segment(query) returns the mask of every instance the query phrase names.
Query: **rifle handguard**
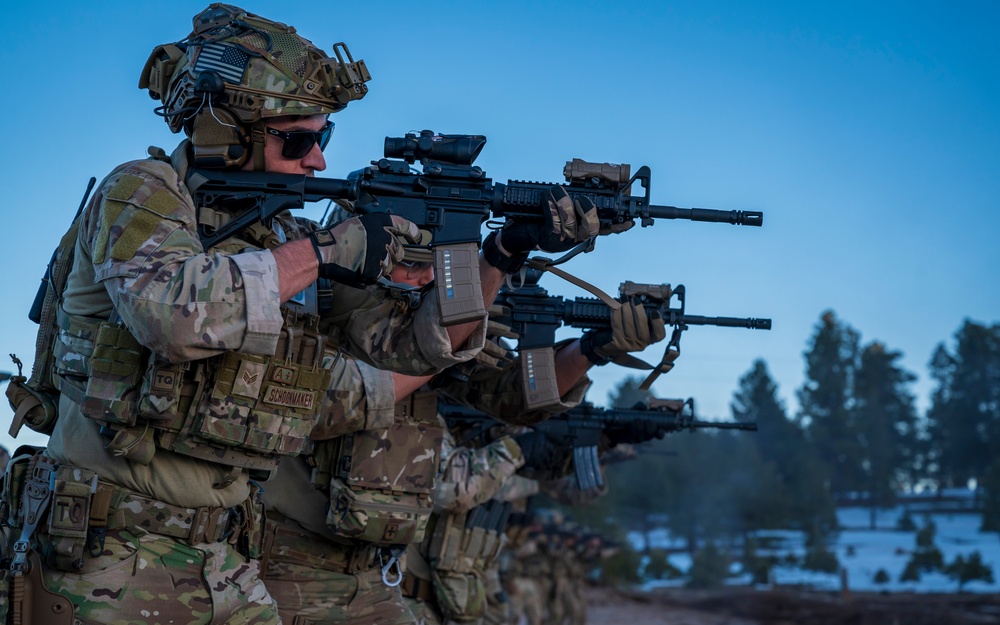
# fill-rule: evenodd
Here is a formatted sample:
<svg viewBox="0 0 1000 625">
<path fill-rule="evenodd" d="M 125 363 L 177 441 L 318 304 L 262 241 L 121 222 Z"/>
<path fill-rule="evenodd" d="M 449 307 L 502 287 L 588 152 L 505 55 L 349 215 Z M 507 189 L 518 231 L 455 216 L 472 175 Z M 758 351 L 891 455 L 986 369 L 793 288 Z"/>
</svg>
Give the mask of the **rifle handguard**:
<svg viewBox="0 0 1000 625">
<path fill-rule="evenodd" d="M 508 256 L 500 251 L 499 247 L 496 242 L 498 231 L 493 231 L 483 240 L 482 249 L 484 258 L 488 264 L 496 268 L 509 275 L 517 273 L 524 265 L 527 260 L 527 253 L 522 255 Z"/>
</svg>

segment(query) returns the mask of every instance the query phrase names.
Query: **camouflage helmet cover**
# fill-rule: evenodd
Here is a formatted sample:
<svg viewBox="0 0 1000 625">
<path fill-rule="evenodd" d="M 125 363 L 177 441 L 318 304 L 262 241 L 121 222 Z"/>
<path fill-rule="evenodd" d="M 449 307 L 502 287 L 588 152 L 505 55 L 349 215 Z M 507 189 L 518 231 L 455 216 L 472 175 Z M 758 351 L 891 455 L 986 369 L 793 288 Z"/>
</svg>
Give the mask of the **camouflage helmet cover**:
<svg viewBox="0 0 1000 625">
<path fill-rule="evenodd" d="M 146 63 L 138 86 L 163 103 L 159 110 L 173 132 L 185 131 L 191 133 L 191 120 L 207 106 L 225 109 L 241 124 L 252 124 L 269 117 L 326 114 L 342 110 L 351 101 L 365 97 L 370 74 L 362 60 L 355 61 L 344 43 L 334 44 L 334 58 L 329 57 L 309 41 L 298 35 L 293 27 L 266 19 L 231 5 L 214 3 L 193 18 L 193 31 L 184 41 L 155 47 Z"/>
</svg>

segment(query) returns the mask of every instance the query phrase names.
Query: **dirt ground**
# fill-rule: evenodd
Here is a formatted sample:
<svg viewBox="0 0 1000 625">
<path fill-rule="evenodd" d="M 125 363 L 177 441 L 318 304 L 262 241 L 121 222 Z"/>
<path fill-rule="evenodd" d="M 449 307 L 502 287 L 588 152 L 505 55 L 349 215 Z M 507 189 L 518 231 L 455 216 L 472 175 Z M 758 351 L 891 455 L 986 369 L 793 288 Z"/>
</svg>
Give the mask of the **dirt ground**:
<svg viewBox="0 0 1000 625">
<path fill-rule="evenodd" d="M 662 589 L 646 593 L 593 587 L 588 592 L 588 625 L 647 625 L 660 624 L 683 625 L 980 625 L 1000 623 L 1000 594 L 895 594 L 855 593 L 846 597 L 836 594 L 787 589 L 763 591 L 744 588 L 704 591 L 677 589 Z"/>
</svg>

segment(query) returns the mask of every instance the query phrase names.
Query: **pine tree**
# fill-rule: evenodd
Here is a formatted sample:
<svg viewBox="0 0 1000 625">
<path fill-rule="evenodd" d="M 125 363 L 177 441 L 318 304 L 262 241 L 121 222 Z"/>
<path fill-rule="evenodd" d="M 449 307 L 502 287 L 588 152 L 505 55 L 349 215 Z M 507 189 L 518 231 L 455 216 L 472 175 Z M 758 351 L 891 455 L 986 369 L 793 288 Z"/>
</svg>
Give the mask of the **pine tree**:
<svg viewBox="0 0 1000 625">
<path fill-rule="evenodd" d="M 871 511 L 871 526 L 874 530 L 877 507 L 890 507 L 894 502 L 895 494 L 903 484 L 913 482 L 917 452 L 917 417 L 913 397 L 908 388 L 916 379 L 915 375 L 901 368 L 897 362 L 902 356 L 901 352 L 888 350 L 882 343 L 876 341 L 865 347 L 861 354 L 860 365 L 856 375 L 853 398 L 852 419 L 859 437 L 858 443 L 861 449 L 864 486 Z"/>
<path fill-rule="evenodd" d="M 965 584 L 971 581 L 982 581 L 988 584 L 993 584 L 994 580 L 992 568 L 989 564 L 984 563 L 980 551 L 973 551 L 967 559 L 960 555 L 956 556 L 955 560 L 946 567 L 945 572 L 952 579 L 958 582 L 958 589 L 960 593 L 963 589 Z"/>
<path fill-rule="evenodd" d="M 861 487 L 863 481 L 861 473 L 862 451 L 851 411 L 855 377 L 858 366 L 858 346 L 860 338 L 858 332 L 838 320 L 832 311 L 825 311 L 805 353 L 806 365 L 806 381 L 798 393 L 800 408 L 798 419 L 816 450 L 819 458 L 831 469 L 831 491 L 837 496 L 843 496 Z"/>
<path fill-rule="evenodd" d="M 970 480 L 982 481 L 994 461 L 1000 454 L 1000 324 L 988 326 L 966 320 L 955 335 L 956 345 L 955 351 L 951 352 L 942 344 L 937 347 L 930 364 L 931 377 L 937 382 L 928 414 L 930 438 L 930 454 L 939 478 L 945 485 L 964 485 Z"/>
<path fill-rule="evenodd" d="M 636 376 L 629 376 L 619 383 L 618 386 L 609 393 L 609 403 L 610 407 L 628 409 L 633 408 L 636 404 L 644 402 L 653 396 L 652 391 L 639 389 L 644 379 Z"/>
<path fill-rule="evenodd" d="M 799 425 L 788 418 L 784 405 L 777 396 L 777 386 L 769 375 L 765 362 L 759 359 L 742 378 L 730 404 L 734 420 L 757 422 L 759 431 L 750 438 L 759 450 L 759 456 L 773 465 L 782 487 L 783 509 L 787 511 L 786 527 L 802 529 L 817 527 L 827 534 L 835 528 L 835 511 L 829 487 L 829 470 L 816 460 L 815 448 L 805 437 Z"/>
</svg>

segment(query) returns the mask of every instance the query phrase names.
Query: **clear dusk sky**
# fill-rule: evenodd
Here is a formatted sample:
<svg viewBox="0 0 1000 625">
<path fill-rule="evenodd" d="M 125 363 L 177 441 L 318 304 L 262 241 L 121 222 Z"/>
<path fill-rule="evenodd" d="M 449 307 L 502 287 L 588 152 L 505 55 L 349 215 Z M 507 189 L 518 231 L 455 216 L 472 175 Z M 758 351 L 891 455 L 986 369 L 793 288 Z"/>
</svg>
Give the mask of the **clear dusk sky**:
<svg viewBox="0 0 1000 625">
<path fill-rule="evenodd" d="M 864 342 L 879 340 L 904 353 L 903 365 L 920 377 L 913 389 L 922 410 L 929 400 L 928 360 L 937 342 L 949 342 L 965 318 L 991 324 L 1000 318 L 1000 2 L 807 2 L 467 1 L 369 2 L 244 2 L 245 9 L 289 24 L 325 50 L 344 40 L 373 73 L 369 96 L 337 115 L 325 176 L 341 177 L 381 156 L 383 138 L 421 129 L 488 136 L 488 144 L 477 162 L 495 180 L 521 179 L 560 182 L 564 161 L 575 158 L 650 166 L 654 203 L 765 212 L 763 229 L 661 220 L 655 226 L 600 240 L 594 252 L 564 267 L 611 292 L 624 280 L 686 285 L 689 314 L 770 317 L 775 327 L 769 332 L 693 326 L 684 336 L 677 366 L 653 386 L 660 397 L 694 397 L 703 418 L 726 418 L 738 379 L 758 357 L 765 359 L 791 414 L 797 408 L 793 392 L 803 384 L 803 350 L 826 308 L 860 331 Z M 0 13 L 6 28 L 0 59 L 6 75 L 0 106 L 4 146 L 0 158 L 6 201 L 0 258 L 6 277 L 0 320 L 0 369 L 11 371 L 8 351 L 30 363 L 36 327 L 25 317 L 49 256 L 73 216 L 89 176 L 101 179 L 117 163 L 143 157 L 149 144 L 171 149 L 179 141 L 152 112 L 155 103 L 135 85 L 151 48 L 183 37 L 205 2 L 6 3 Z M 609 390 L 630 371 L 610 366 L 595 371 L 590 400 L 603 405 Z M 553 294 L 576 297 L 585 293 L 551 276 L 543 282 Z M 12 412 L 2 402 L 0 444 L 13 445 L 5 433 Z M 25 430 L 16 442 L 44 443 L 44 438 Z M 643 357 L 658 360 L 663 348 L 653 347 Z M 305 214 L 318 218 L 322 207 L 308 207 Z"/>
</svg>

